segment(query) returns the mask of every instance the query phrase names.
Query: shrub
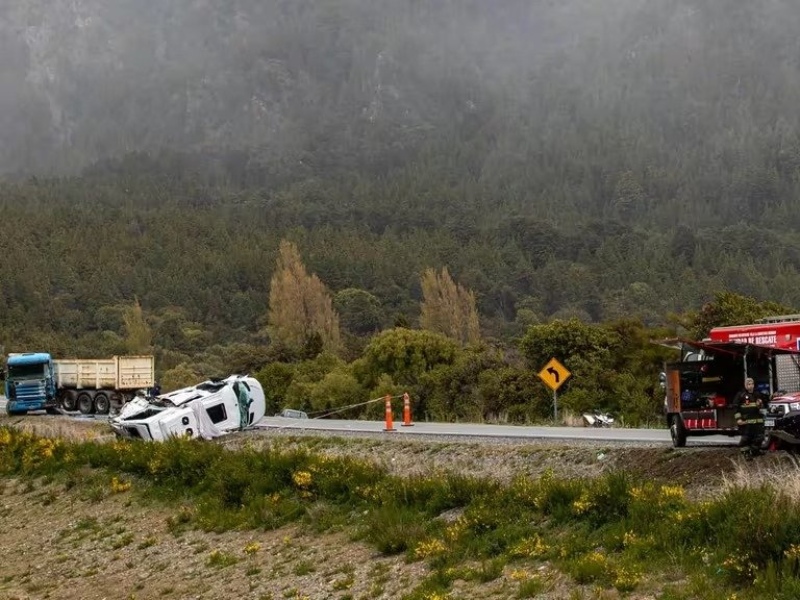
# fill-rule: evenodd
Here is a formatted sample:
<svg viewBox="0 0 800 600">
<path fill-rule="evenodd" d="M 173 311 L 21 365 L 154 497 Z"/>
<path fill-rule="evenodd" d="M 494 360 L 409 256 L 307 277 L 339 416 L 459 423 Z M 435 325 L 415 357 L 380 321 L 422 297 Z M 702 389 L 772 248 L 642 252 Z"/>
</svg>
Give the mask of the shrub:
<svg viewBox="0 0 800 600">
<path fill-rule="evenodd" d="M 556 479 L 551 471 L 546 471 L 539 480 L 538 487 L 535 493 L 535 507 L 544 514 L 551 516 L 557 521 L 573 520 L 574 504 L 585 495 L 586 488 L 585 484 L 579 481 L 575 481 Z"/>
<path fill-rule="evenodd" d="M 685 588 L 672 588 L 663 597 L 724 598 L 724 582 L 774 598 L 794 598 L 800 586 L 800 512 L 795 499 L 772 486 L 731 487 L 715 500 L 689 502 L 680 487 L 633 481 L 625 473 L 610 473 L 596 480 L 564 480 L 548 472 L 538 479 L 521 477 L 507 484 L 444 473 L 400 478 L 366 461 L 325 457 L 301 451 L 252 450 L 229 451 L 218 445 L 178 438 L 163 444 L 116 442 L 111 444 L 50 442 L 10 428 L 0 428 L 0 472 L 31 488 L 39 476 L 99 499 L 130 488 L 131 492 L 182 506 L 167 521 L 174 534 L 192 526 L 220 532 L 237 528 L 275 528 L 301 520 L 321 529 L 358 521 L 358 534 L 384 554 L 408 553 L 409 558 L 428 559 L 432 575 L 407 597 L 417 598 L 441 596 L 458 574 L 486 581 L 497 577 L 508 560 L 550 560 L 581 583 L 596 583 L 626 593 L 639 586 L 642 565 L 676 564 L 667 558 L 678 556 L 689 575 Z M 707 571 L 714 574 L 716 586 L 703 585 L 690 576 Z M 462 509 L 455 521 L 435 518 L 453 507 Z M 465 560 L 479 561 L 482 568 L 470 570 L 460 564 Z M 229 561 L 221 554 L 208 563 L 223 567 Z M 127 537 L 116 543 L 131 543 Z"/>
<path fill-rule="evenodd" d="M 613 571 L 607 556 L 602 552 L 594 551 L 566 563 L 566 570 L 572 575 L 576 582 L 581 584 L 598 583 L 606 585 L 610 583 Z"/>
<path fill-rule="evenodd" d="M 368 513 L 363 526 L 362 536 L 382 553 L 388 555 L 401 553 L 414 548 L 423 540 L 426 534 L 425 525 L 427 518 L 420 511 L 401 506 L 385 506 Z"/>
<path fill-rule="evenodd" d="M 735 579 L 749 578 L 753 569 L 762 569 L 771 563 L 781 565 L 792 556 L 790 548 L 800 540 L 800 510 L 771 510 L 766 507 L 796 507 L 796 500 L 784 496 L 773 488 L 765 485 L 757 488 L 735 488 L 728 491 L 716 502 L 709 504 L 703 515 L 705 519 L 706 544 L 713 544 L 720 555 L 729 559 L 727 573 Z"/>
<path fill-rule="evenodd" d="M 220 550 L 214 550 L 209 555 L 206 562 L 207 565 L 219 568 L 223 568 L 234 564 L 239 561 L 235 556 Z"/>
</svg>

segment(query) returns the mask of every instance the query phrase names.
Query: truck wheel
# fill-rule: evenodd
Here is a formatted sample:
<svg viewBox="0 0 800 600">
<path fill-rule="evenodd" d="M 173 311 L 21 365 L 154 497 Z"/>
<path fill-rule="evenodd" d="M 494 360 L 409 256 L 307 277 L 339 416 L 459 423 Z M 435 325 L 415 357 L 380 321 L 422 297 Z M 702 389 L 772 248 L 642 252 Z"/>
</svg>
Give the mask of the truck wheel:
<svg viewBox="0 0 800 600">
<path fill-rule="evenodd" d="M 69 412 L 74 412 L 77 408 L 77 401 L 76 396 L 72 393 L 68 392 L 62 396 L 61 401 L 61 405 L 63 409 Z"/>
<path fill-rule="evenodd" d="M 108 414 L 110 409 L 110 401 L 107 395 L 102 393 L 96 395 L 94 399 L 95 408 L 96 414 Z"/>
<path fill-rule="evenodd" d="M 90 394 L 83 393 L 78 396 L 77 401 L 79 411 L 83 414 L 92 414 L 94 410 L 94 403 Z"/>
<path fill-rule="evenodd" d="M 675 415 L 672 420 L 670 428 L 670 432 L 674 448 L 681 448 L 686 446 L 687 438 L 687 433 L 681 418 L 680 415 Z"/>
</svg>

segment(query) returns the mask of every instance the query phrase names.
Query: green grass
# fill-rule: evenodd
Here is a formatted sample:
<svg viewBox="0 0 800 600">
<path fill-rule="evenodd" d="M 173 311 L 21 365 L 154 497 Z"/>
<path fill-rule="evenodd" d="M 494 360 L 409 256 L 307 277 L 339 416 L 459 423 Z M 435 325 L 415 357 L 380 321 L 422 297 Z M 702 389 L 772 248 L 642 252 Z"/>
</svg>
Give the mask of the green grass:
<svg viewBox="0 0 800 600">
<path fill-rule="evenodd" d="M 206 559 L 206 564 L 213 567 L 222 568 L 230 566 L 238 562 L 238 558 L 231 554 L 218 550 L 213 550 Z"/>
<path fill-rule="evenodd" d="M 430 575 L 408 592 L 407 600 L 448 594 L 457 579 L 482 584 L 509 577 L 509 571 L 548 563 L 580 584 L 613 594 L 634 592 L 646 583 L 662 582 L 661 600 L 688 598 L 723 600 L 735 592 L 739 600 L 767 597 L 779 599 L 800 598 L 800 502 L 773 485 L 731 485 L 713 500 L 702 503 L 687 501 L 681 488 L 633 480 L 625 474 L 613 472 L 593 480 L 564 480 L 549 472 L 538 479 L 520 478 L 507 485 L 448 473 L 400 478 L 367 461 L 343 458 L 334 459 L 303 450 L 282 451 L 275 447 L 229 451 L 216 444 L 176 439 L 163 444 L 116 442 L 112 444 L 45 442 L 27 433 L 0 427 L 0 475 L 31 482 L 44 476 L 83 495 L 108 496 L 113 476 L 134 481 L 131 492 L 137 499 L 180 507 L 166 521 L 176 536 L 194 528 L 219 532 L 237 529 L 275 529 L 291 523 L 304 524 L 311 532 L 348 531 L 386 555 L 403 554 L 408 561 L 427 561 Z M 63 538 L 100 534 L 97 519 L 86 519 L 61 532 Z M 531 597 L 542 583 L 538 578 L 513 583 L 516 597 Z M 206 563 L 222 569 L 240 560 L 233 555 L 213 550 Z M 131 544 L 134 537 L 117 526 L 114 548 Z M 293 568 L 296 575 L 312 573 L 313 564 L 302 561 Z M 385 580 L 377 571 L 373 578 L 377 594 Z M 140 550 L 156 543 L 154 538 L 140 542 Z M 340 577 L 342 591 L 351 580 Z M 458 516 L 446 520 L 438 517 L 445 513 Z"/>
<path fill-rule="evenodd" d="M 313 563 L 305 560 L 300 560 L 293 568 L 293 574 L 300 577 L 313 573 L 316 569 Z"/>
</svg>

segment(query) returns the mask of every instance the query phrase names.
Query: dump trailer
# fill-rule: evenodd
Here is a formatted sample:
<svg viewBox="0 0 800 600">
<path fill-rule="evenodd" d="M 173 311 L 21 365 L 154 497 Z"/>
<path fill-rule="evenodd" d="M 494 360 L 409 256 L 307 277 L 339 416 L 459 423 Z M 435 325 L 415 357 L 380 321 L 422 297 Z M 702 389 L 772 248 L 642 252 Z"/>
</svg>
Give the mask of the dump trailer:
<svg viewBox="0 0 800 600">
<path fill-rule="evenodd" d="M 84 414 L 107 414 L 113 408 L 119 408 L 132 398 L 137 390 L 153 388 L 154 382 L 154 357 L 150 355 L 124 356 L 115 356 L 105 359 L 53 359 L 48 352 L 33 352 L 8 355 L 6 364 L 5 387 L 8 414 L 25 414 L 29 411 L 44 410 L 51 413 L 79 411 Z"/>
<path fill-rule="evenodd" d="M 685 447 L 688 437 L 715 435 L 738 436 L 739 432 L 735 417 L 734 397 L 743 388 L 745 378 L 752 377 L 758 390 L 765 399 L 765 411 L 770 397 L 779 390 L 784 393 L 800 392 L 800 352 L 795 350 L 729 341 L 703 341 L 675 340 L 681 349 L 681 361 L 666 364 L 662 379 L 665 390 L 665 412 L 674 447 Z"/>
</svg>

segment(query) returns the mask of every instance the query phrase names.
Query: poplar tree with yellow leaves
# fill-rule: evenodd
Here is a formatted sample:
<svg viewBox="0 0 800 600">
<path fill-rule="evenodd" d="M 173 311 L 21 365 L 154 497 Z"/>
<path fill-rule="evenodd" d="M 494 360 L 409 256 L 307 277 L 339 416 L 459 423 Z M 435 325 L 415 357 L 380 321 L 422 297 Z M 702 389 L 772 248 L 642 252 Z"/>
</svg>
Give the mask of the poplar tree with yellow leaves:
<svg viewBox="0 0 800 600">
<path fill-rule="evenodd" d="M 421 279 L 423 298 L 421 306 L 421 316 L 420 323 L 422 328 L 439 333 L 463 343 L 477 343 L 480 339 L 480 328 L 474 293 L 462 286 L 454 282 L 445 266 L 440 274 L 431 268 L 425 270 Z"/>
<path fill-rule="evenodd" d="M 148 354 L 152 349 L 152 331 L 145 318 L 140 304 L 138 298 L 135 298 L 133 305 L 126 308 L 123 314 L 123 320 L 125 332 L 125 345 L 128 352 L 132 354 Z"/>
<path fill-rule="evenodd" d="M 339 317 L 333 307 L 331 294 L 322 281 L 314 274 L 309 275 L 302 262 L 298 248 L 291 242 L 283 240 L 280 244 L 278 257 L 270 285 L 269 308 L 268 320 L 270 333 L 273 339 L 295 350 L 300 350 L 317 338 L 321 341 L 323 349 L 338 353 L 341 344 L 339 322 Z"/>
</svg>

